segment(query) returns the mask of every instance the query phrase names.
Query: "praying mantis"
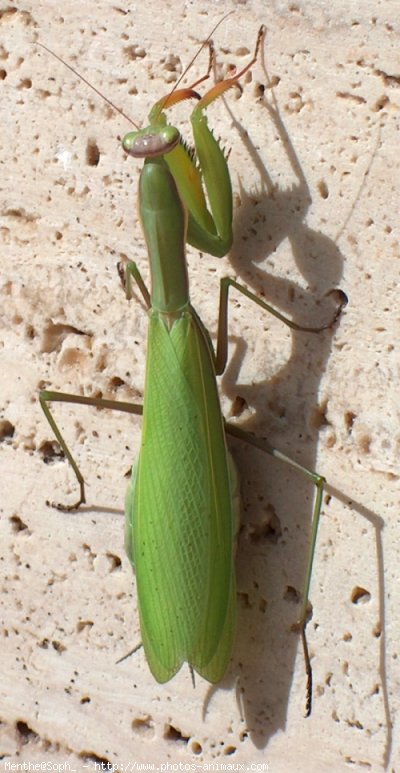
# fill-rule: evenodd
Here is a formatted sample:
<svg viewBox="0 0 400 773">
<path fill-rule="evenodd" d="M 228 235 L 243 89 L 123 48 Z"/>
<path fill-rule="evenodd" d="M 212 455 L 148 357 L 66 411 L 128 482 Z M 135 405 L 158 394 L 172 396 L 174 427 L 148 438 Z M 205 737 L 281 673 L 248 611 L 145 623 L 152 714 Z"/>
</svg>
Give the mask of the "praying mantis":
<svg viewBox="0 0 400 773">
<path fill-rule="evenodd" d="M 264 440 L 245 433 L 238 425 L 226 422 L 221 413 L 216 378 L 224 371 L 227 359 L 229 290 L 230 286 L 294 329 L 316 333 L 332 327 L 341 313 L 341 305 L 330 322 L 316 329 L 298 326 L 230 277 L 221 280 L 217 342 L 215 352 L 209 334 L 190 302 L 185 250 L 186 242 L 219 258 L 227 253 L 232 243 L 232 189 L 226 156 L 208 126 L 205 110 L 235 84 L 255 64 L 266 30 L 260 27 L 252 60 L 240 71 L 214 84 L 202 98 L 195 89 L 210 74 L 214 55 L 211 43 L 208 73 L 187 88 L 175 88 L 151 108 L 148 127 L 128 133 L 121 142 L 126 153 L 145 160 L 139 179 L 139 210 L 150 262 L 151 292 L 147 289 L 137 265 L 131 262 L 126 269 L 126 293 L 130 298 L 134 281 L 149 311 L 144 405 L 79 396 L 45 390 L 40 393 L 40 404 L 79 484 L 79 499 L 72 505 L 51 504 L 63 510 L 74 510 L 85 502 L 85 483 L 81 472 L 56 423 L 48 403 L 67 402 L 112 409 L 144 416 L 139 456 L 133 465 L 126 500 L 126 552 L 135 571 L 142 642 L 149 668 L 158 683 L 169 681 L 186 661 L 190 669 L 214 684 L 222 679 L 231 657 L 235 631 L 236 596 L 234 559 L 238 514 L 238 482 L 234 463 L 227 446 L 227 434 L 240 439 L 303 471 L 316 484 L 311 543 L 299 623 L 307 672 L 307 714 L 311 709 L 311 667 L 305 632 L 310 579 L 325 478 L 287 458 Z M 187 99 L 198 100 L 191 115 L 195 152 L 189 152 L 178 130 L 167 121 L 166 110 Z"/>
</svg>

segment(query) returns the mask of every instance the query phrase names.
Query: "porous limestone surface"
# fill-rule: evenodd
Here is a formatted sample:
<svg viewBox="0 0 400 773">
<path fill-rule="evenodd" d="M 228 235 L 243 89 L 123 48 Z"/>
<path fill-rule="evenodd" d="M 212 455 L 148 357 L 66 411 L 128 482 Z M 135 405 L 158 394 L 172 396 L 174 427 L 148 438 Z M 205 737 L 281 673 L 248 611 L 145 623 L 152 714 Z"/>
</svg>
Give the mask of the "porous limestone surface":
<svg viewBox="0 0 400 773">
<path fill-rule="evenodd" d="M 1 165 L 1 417 L 1 587 L 0 770 L 19 764 L 47 764 L 49 769 L 128 771 L 144 764 L 155 770 L 256 770 L 276 773 L 398 770 L 399 632 L 398 534 L 399 530 L 399 187 L 400 21 L 398 0 L 304 0 L 128 3 L 26 0 L 0 9 Z M 233 291 L 229 314 L 229 363 L 220 383 L 222 410 L 228 417 L 327 478 L 311 587 L 308 635 L 314 676 L 312 716 L 304 720 L 305 678 L 300 642 L 294 629 L 304 582 L 314 494 L 312 483 L 300 473 L 237 441 L 230 443 L 240 473 L 242 508 L 237 550 L 237 636 L 230 666 L 222 684 L 211 686 L 197 677 L 194 689 L 187 667 L 165 686 L 154 682 L 141 650 L 119 664 L 115 662 L 140 641 L 134 578 L 123 548 L 123 506 L 128 473 L 140 443 L 140 418 L 76 405 L 53 404 L 57 420 L 87 481 L 87 504 L 70 514 L 47 507 L 46 500 L 73 502 L 78 489 L 37 401 L 40 388 L 135 402 L 143 400 L 147 318 L 143 302 L 125 300 L 116 265 L 133 258 L 148 277 L 146 251 L 137 212 L 137 184 L 141 163 L 125 156 L 119 140 L 131 125 L 37 42 L 41 42 L 77 70 L 139 125 L 144 125 L 152 104 L 167 94 L 214 25 L 230 11 L 214 34 L 218 78 L 249 61 L 261 23 L 268 28 L 262 55 L 242 83 L 208 108 L 209 124 L 228 152 L 234 192 L 234 246 L 223 261 L 188 249 L 192 301 L 215 340 L 220 277 L 230 275 L 302 325 L 320 325 L 330 318 L 335 304 L 330 290 L 343 289 L 350 301 L 334 329 L 317 335 L 292 331 Z M 191 144 L 190 102 L 170 110 L 185 139 Z M 195 82 L 207 69 L 207 52 L 200 53 L 185 82 Z"/>
</svg>

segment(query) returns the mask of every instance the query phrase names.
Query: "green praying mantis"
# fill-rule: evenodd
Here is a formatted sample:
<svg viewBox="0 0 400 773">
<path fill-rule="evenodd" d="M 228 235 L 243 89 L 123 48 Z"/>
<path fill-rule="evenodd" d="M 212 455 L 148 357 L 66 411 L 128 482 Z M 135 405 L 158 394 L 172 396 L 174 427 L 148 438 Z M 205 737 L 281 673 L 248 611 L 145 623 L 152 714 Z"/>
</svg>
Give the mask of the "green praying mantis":
<svg viewBox="0 0 400 773">
<path fill-rule="evenodd" d="M 40 393 L 40 404 L 79 484 L 79 498 L 72 506 L 53 505 L 64 510 L 77 509 L 85 500 L 85 481 L 56 423 L 48 403 L 60 401 L 113 409 L 144 416 L 139 456 L 133 465 L 126 500 L 126 551 L 135 571 L 142 642 L 149 667 L 157 682 L 168 682 L 187 661 L 191 671 L 214 683 L 222 679 L 231 657 L 235 631 L 236 593 L 234 559 L 238 514 L 238 485 L 235 466 L 227 446 L 226 435 L 232 435 L 303 471 L 316 485 L 311 541 L 302 606 L 299 622 L 307 672 L 307 714 L 311 709 L 311 667 L 305 632 L 310 579 L 325 478 L 287 458 L 264 440 L 246 433 L 237 425 L 226 422 L 221 413 L 216 378 L 225 368 L 227 357 L 228 293 L 232 287 L 294 329 L 316 333 L 333 326 L 341 312 L 341 305 L 330 322 L 318 328 L 305 328 L 288 319 L 230 277 L 221 280 L 217 343 L 215 352 L 209 334 L 190 302 L 185 250 L 186 242 L 217 257 L 227 254 L 232 243 L 232 189 L 226 156 L 207 124 L 205 109 L 235 84 L 255 64 L 266 30 L 261 26 L 252 60 L 240 71 L 216 83 L 202 98 L 194 89 L 210 75 L 214 55 L 209 37 L 210 56 L 207 74 L 187 88 L 176 88 L 152 107 L 147 128 L 128 133 L 121 144 L 128 154 L 145 160 L 139 179 L 139 210 L 150 262 L 151 288 L 149 292 L 135 263 L 126 267 L 126 290 L 129 298 L 135 281 L 148 309 L 148 334 L 144 405 L 91 398 L 45 390 Z M 167 122 L 166 110 L 188 98 L 198 100 L 191 115 L 195 152 L 188 151 L 177 129 Z"/>
</svg>

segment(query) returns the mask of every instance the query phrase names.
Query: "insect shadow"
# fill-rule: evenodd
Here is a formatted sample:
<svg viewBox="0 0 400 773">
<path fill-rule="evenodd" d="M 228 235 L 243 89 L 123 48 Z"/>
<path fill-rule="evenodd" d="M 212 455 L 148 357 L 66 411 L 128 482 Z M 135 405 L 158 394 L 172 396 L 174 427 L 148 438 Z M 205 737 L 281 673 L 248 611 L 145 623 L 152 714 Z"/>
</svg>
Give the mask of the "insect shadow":
<svg viewBox="0 0 400 773">
<path fill-rule="evenodd" d="M 223 682 L 210 688 L 204 710 L 205 715 L 215 689 L 231 686 L 235 676 L 246 736 L 250 736 L 255 746 L 262 748 L 275 733 L 285 727 L 289 695 L 299 643 L 298 636 L 293 630 L 304 581 L 309 542 L 306 532 L 310 530 L 314 492 L 312 484 L 299 473 L 236 442 L 234 452 L 241 474 L 244 509 L 239 537 L 237 564 L 238 584 L 238 615 L 237 638 L 232 667 Z M 272 105 L 264 99 L 259 101 L 275 128 L 286 153 L 295 181 L 289 189 L 281 190 L 275 185 L 248 134 L 235 118 L 227 102 L 225 106 L 260 177 L 260 191 L 250 196 L 241 186 L 241 205 L 235 212 L 235 237 L 229 257 L 234 273 L 253 291 L 303 325 L 320 325 L 332 315 L 332 301 L 326 297 L 341 281 L 344 257 L 335 242 L 326 235 L 309 227 L 306 218 L 312 199 L 307 181 L 273 95 Z M 235 351 L 222 378 L 223 391 L 241 407 L 252 406 L 254 413 L 242 416 L 241 427 L 263 437 L 310 469 L 316 469 L 318 430 L 327 422 L 324 406 L 319 407 L 319 387 L 333 345 L 330 331 L 317 335 L 291 331 L 291 354 L 273 377 L 256 383 L 239 384 L 240 370 L 246 348 L 244 342 L 235 340 Z M 384 628 L 385 618 L 382 537 L 383 520 L 346 494 L 327 485 L 325 503 L 333 496 L 370 522 L 375 532 L 380 618 L 382 634 L 380 644 L 380 669 L 384 712 L 387 720 L 386 759 L 390 758 L 391 726 L 385 663 Z M 272 255 L 276 263 L 276 251 L 282 242 L 287 242 L 297 268 L 311 289 L 305 290 L 290 279 L 274 276 L 266 271 L 266 260 Z M 305 319 L 297 317 L 296 302 L 300 297 L 312 317 Z M 265 479 L 264 494 L 258 483 L 256 499 L 252 494 L 252 486 Z M 274 503 L 279 501 L 279 513 Z"/>
</svg>

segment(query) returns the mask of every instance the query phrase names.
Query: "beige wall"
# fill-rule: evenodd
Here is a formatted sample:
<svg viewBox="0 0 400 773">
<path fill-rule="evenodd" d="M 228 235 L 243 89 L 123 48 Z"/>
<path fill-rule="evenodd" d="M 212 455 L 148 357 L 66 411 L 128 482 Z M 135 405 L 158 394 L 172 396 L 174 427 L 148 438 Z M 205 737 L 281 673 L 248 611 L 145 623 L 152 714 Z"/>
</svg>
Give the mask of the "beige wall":
<svg viewBox="0 0 400 773">
<path fill-rule="evenodd" d="M 0 752 L 8 762 L 68 761 L 80 771 L 90 754 L 114 763 L 263 763 L 270 772 L 306 771 L 383 770 L 391 740 L 389 726 L 398 709 L 398 560 L 399 356 L 398 352 L 399 200 L 399 31 L 398 2 L 287 2 L 147 4 L 66 0 L 63 4 L 24 1 L 19 12 L 0 14 L 1 128 L 1 384 L 4 442 L 1 448 L 1 552 L 3 557 L 0 704 Z M 76 487 L 66 464 L 44 465 L 43 456 L 53 439 L 36 399 L 41 387 L 135 401 L 142 399 L 146 330 L 145 308 L 124 298 L 115 267 L 124 256 L 137 260 L 146 275 L 146 254 L 136 209 L 139 163 L 125 157 L 118 138 L 130 127 L 63 66 L 34 44 L 40 39 L 142 125 L 152 104 L 164 95 L 219 18 L 234 10 L 213 35 L 220 65 L 243 65 L 253 48 L 260 23 L 268 25 L 264 65 L 258 62 L 242 86 L 209 109 L 209 122 L 227 149 L 235 194 L 235 239 L 232 254 L 222 261 L 188 250 L 193 303 L 214 335 L 219 277 L 231 274 L 302 324 L 318 324 L 332 313 L 327 291 L 340 286 L 349 296 L 349 305 L 333 334 L 294 334 L 239 296 L 231 304 L 231 360 L 221 384 L 222 408 L 228 417 L 237 395 L 247 401 L 241 424 L 327 477 L 332 489 L 324 504 L 311 591 L 313 614 L 308 630 L 314 673 L 313 717 L 303 720 L 305 681 L 299 641 L 291 629 L 299 610 L 295 600 L 303 585 L 313 491 L 303 477 L 248 448 L 233 446 L 242 479 L 243 510 L 238 552 L 238 634 L 231 666 L 221 686 L 215 689 L 198 679 L 194 691 L 187 668 L 164 687 L 154 683 L 141 652 L 118 666 L 114 662 L 140 640 L 134 582 L 123 548 L 124 477 L 139 446 L 140 420 L 83 408 L 57 406 L 55 411 L 88 481 L 87 506 L 69 515 L 45 507 L 46 498 L 73 501 Z M 173 114 L 190 143 L 188 103 Z M 205 69 L 205 53 L 194 65 L 192 80 Z"/>
</svg>

